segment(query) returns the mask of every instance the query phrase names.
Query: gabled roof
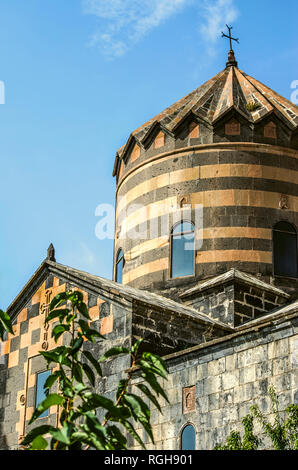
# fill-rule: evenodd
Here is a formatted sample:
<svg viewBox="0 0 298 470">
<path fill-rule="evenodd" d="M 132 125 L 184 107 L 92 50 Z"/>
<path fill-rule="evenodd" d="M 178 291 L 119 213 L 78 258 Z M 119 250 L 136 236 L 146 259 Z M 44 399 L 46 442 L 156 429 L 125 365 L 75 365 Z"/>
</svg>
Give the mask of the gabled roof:
<svg viewBox="0 0 298 470">
<path fill-rule="evenodd" d="M 197 285 L 181 294 L 180 297 L 184 299 L 185 298 L 205 291 L 209 289 L 228 282 L 232 280 L 244 283 L 256 288 L 264 290 L 278 296 L 283 297 L 286 299 L 290 299 L 290 295 L 282 290 L 263 281 L 250 274 L 240 271 L 234 268 L 224 273 L 201 282 Z"/>
<path fill-rule="evenodd" d="M 113 281 L 73 268 L 57 263 L 46 258 L 33 275 L 22 290 L 10 305 L 7 310 L 12 319 L 16 316 L 25 305 L 34 293 L 37 288 L 46 278 L 50 274 L 67 280 L 83 290 L 88 289 L 98 294 L 106 292 L 121 297 L 125 300 L 134 302 L 135 301 L 140 302 L 149 306 L 169 311 L 196 320 L 204 325 L 212 325 L 226 331 L 232 331 L 233 329 L 222 322 L 214 320 L 192 308 L 166 298 L 157 294 L 123 285 Z"/>
</svg>

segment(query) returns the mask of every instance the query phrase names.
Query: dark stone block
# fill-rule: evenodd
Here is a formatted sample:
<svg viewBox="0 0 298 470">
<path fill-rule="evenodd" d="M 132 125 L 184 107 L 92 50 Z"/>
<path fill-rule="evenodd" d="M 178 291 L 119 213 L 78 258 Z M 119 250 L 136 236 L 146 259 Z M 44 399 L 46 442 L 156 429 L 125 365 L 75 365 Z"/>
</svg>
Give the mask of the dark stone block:
<svg viewBox="0 0 298 470">
<path fill-rule="evenodd" d="M 45 289 L 48 289 L 53 287 L 54 276 L 53 275 L 49 275 L 46 280 L 45 285 Z"/>
<path fill-rule="evenodd" d="M 39 312 L 40 304 L 38 303 L 31 306 L 29 306 L 28 309 L 28 320 L 33 318 L 39 315 Z"/>
<path fill-rule="evenodd" d="M 10 352 L 13 352 L 19 349 L 20 345 L 20 336 L 19 336 L 12 338 L 10 344 Z"/>
<path fill-rule="evenodd" d="M 28 347 L 24 348 L 19 351 L 19 366 L 20 366 L 26 362 L 28 358 Z"/>
<path fill-rule="evenodd" d="M 89 294 L 88 297 L 88 308 L 93 308 L 91 307 L 97 306 L 97 298 L 98 300 L 97 296 L 93 295 L 94 294 Z"/>
<path fill-rule="evenodd" d="M 243 325 L 243 317 L 239 315 L 238 316 L 235 312 L 234 319 L 234 326 L 236 327 L 241 325 L 242 323 Z"/>
<path fill-rule="evenodd" d="M 278 305 L 267 302 L 265 302 L 264 305 L 264 309 L 268 312 L 276 308 L 278 307 L 276 306 Z"/>
<path fill-rule="evenodd" d="M 258 318 L 263 316 L 268 312 L 263 311 L 265 310 L 260 310 L 256 308 L 254 308 L 254 318 Z"/>
<path fill-rule="evenodd" d="M 235 291 L 234 297 L 236 301 L 237 300 L 241 302 L 244 302 L 244 291 L 241 291 L 236 288 Z"/>
<path fill-rule="evenodd" d="M 249 317 L 247 318 L 252 318 L 253 316 L 253 308 L 246 305 L 241 304 L 237 302 L 235 302 L 235 313 L 241 313 L 239 314 Z"/>
<path fill-rule="evenodd" d="M 27 333 L 28 331 L 29 321 L 27 320 L 25 321 L 23 321 L 20 325 L 20 333 L 21 335 Z"/>
<path fill-rule="evenodd" d="M 277 300 L 277 299 L 276 295 L 272 294 L 268 292 L 265 292 L 264 294 L 264 298 L 267 302 L 268 301 L 273 304 L 276 304 Z"/>
<path fill-rule="evenodd" d="M 256 297 L 246 294 L 245 296 L 245 300 L 248 304 L 262 309 L 263 307 L 263 303 L 261 299 L 257 297 Z"/>
<path fill-rule="evenodd" d="M 31 344 L 33 345 L 39 342 L 40 340 L 41 330 L 39 329 L 35 329 L 37 330 L 32 331 L 31 338 Z"/>
<path fill-rule="evenodd" d="M 100 316 L 101 318 L 108 317 L 110 314 L 110 304 L 108 302 L 104 302 L 106 303 L 101 304 L 100 309 Z"/>
</svg>

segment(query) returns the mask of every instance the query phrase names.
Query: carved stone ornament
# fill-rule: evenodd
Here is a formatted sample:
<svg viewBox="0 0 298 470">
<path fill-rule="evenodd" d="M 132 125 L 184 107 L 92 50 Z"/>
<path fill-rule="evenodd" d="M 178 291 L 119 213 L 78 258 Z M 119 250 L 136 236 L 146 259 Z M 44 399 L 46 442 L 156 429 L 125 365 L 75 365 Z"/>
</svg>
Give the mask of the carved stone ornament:
<svg viewBox="0 0 298 470">
<path fill-rule="evenodd" d="M 271 122 L 264 127 L 264 137 L 274 139 L 278 138 L 277 137 L 277 127 L 275 123 Z"/>
<path fill-rule="evenodd" d="M 47 351 L 49 346 L 48 342 L 46 341 L 43 342 L 41 348 L 42 346 L 42 350 Z"/>
<path fill-rule="evenodd" d="M 24 394 L 20 396 L 20 402 L 22 406 L 24 406 L 26 402 L 26 397 Z"/>
<path fill-rule="evenodd" d="M 289 209 L 289 199 L 287 195 L 281 195 L 280 197 L 279 208 L 283 210 L 285 210 Z"/>
<path fill-rule="evenodd" d="M 225 124 L 225 134 L 228 135 L 240 135 L 241 131 L 240 121 L 239 123 L 236 119 L 232 119 L 232 120 Z"/>
<path fill-rule="evenodd" d="M 183 388 L 183 413 L 187 413 L 195 411 L 196 407 L 196 401 L 195 390 L 195 386 L 191 386 L 193 387 L 189 387 Z"/>
<path fill-rule="evenodd" d="M 188 195 L 182 195 L 178 196 L 177 201 L 179 208 L 181 208 L 181 210 L 184 206 L 188 206 L 191 205 L 191 199 L 190 194 L 186 194 Z"/>
</svg>

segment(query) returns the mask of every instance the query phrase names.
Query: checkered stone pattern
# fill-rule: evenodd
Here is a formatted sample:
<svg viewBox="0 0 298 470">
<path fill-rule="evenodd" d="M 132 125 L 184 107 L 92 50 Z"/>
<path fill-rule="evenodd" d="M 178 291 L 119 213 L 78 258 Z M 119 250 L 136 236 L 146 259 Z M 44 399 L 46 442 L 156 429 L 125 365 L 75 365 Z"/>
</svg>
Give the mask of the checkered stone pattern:
<svg viewBox="0 0 298 470">
<path fill-rule="evenodd" d="M 62 344 L 63 337 L 59 337 L 57 345 L 51 337 L 52 321 L 49 327 L 45 327 L 45 317 L 49 310 L 49 304 L 56 295 L 70 289 L 76 289 L 83 293 L 84 301 L 87 305 L 92 319 L 91 326 L 97 329 L 103 335 L 110 335 L 113 331 L 113 312 L 110 304 L 97 296 L 86 292 L 50 274 L 32 296 L 23 309 L 17 314 L 13 323 L 13 329 L 14 335 L 10 334 L 6 335 L 5 341 L 1 344 L 0 369 L 0 449 L 13 448 L 18 448 L 22 439 L 34 425 L 29 426 L 29 422 L 35 408 L 35 402 L 37 374 L 47 369 L 45 359 L 38 353 L 43 350 L 50 350 Z M 57 424 L 57 407 L 51 407 L 49 417 L 40 418 L 38 424 Z"/>
</svg>

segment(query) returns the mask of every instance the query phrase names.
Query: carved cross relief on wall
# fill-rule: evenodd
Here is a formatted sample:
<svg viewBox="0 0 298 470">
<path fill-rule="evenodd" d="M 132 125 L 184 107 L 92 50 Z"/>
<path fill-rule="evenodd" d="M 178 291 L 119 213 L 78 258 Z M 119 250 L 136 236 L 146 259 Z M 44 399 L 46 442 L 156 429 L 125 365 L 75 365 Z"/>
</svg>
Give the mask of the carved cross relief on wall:
<svg viewBox="0 0 298 470">
<path fill-rule="evenodd" d="M 183 413 L 188 413 L 196 410 L 196 401 L 195 386 L 191 386 L 193 387 L 189 387 L 183 388 Z"/>
<path fill-rule="evenodd" d="M 46 319 L 49 313 L 51 300 L 52 295 L 52 291 L 53 290 L 49 289 L 45 292 L 45 303 L 41 304 L 40 309 L 40 314 L 45 315 L 45 319 Z M 43 339 L 42 348 L 45 352 L 48 348 L 48 333 L 49 325 L 48 323 L 44 323 Z"/>
</svg>

